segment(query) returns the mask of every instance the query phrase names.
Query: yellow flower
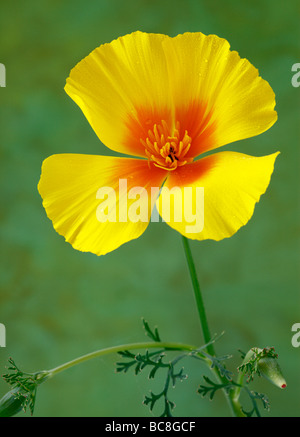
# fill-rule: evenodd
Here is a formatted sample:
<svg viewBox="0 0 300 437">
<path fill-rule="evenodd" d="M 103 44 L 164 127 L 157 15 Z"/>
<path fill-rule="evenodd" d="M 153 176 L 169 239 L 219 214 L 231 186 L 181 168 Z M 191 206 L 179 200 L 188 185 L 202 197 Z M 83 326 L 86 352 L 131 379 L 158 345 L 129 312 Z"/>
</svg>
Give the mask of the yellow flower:
<svg viewBox="0 0 300 437">
<path fill-rule="evenodd" d="M 199 155 L 235 141 L 258 135 L 272 126 L 276 122 L 275 96 L 269 84 L 259 76 L 257 71 L 248 60 L 240 58 L 237 52 L 231 50 L 227 41 L 214 35 L 207 36 L 201 33 L 188 33 L 172 38 L 165 35 L 136 32 L 103 45 L 96 49 L 72 70 L 65 86 L 66 92 L 79 106 L 100 140 L 111 150 L 137 158 L 67 154 L 52 155 L 44 161 L 38 189 L 43 199 L 43 205 L 56 230 L 76 249 L 102 255 L 141 235 L 148 226 L 155 201 L 161 216 L 170 226 L 189 238 L 199 240 L 208 239 L 219 240 L 231 236 L 251 218 L 256 204 L 269 185 L 277 153 L 268 156 L 258 157 L 227 151 L 211 154 L 195 161 Z M 194 190 L 198 187 L 204 188 L 204 210 L 194 205 L 194 217 L 203 214 L 204 226 L 199 231 L 187 232 L 192 221 L 185 214 L 181 220 L 176 219 L 176 213 L 182 202 L 192 200 L 191 194 L 183 189 L 188 187 Z M 170 209 L 163 208 L 157 187 L 177 188 L 170 197 Z M 116 196 L 104 196 L 101 187 L 108 187 L 115 190 Z M 148 211 L 147 219 L 139 219 L 138 210 Z M 141 196 L 126 196 L 137 187 Z M 126 181 L 126 190 L 120 190 L 120 181 Z M 136 219 L 127 219 L 130 212 Z"/>
</svg>

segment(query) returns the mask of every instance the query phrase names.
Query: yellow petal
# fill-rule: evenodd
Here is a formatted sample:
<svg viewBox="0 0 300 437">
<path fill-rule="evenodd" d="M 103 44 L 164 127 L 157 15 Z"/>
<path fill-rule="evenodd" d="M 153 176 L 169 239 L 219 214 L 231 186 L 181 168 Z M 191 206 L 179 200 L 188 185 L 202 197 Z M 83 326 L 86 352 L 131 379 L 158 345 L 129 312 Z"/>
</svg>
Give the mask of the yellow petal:
<svg viewBox="0 0 300 437">
<path fill-rule="evenodd" d="M 192 145 L 186 157 L 194 157 L 204 152 L 230 143 L 239 140 L 257 135 L 265 131 L 273 125 L 277 118 L 277 114 L 274 110 L 275 102 L 275 95 L 268 83 L 260 77 L 257 69 L 246 59 L 241 59 L 238 53 L 230 50 L 230 45 L 226 40 L 215 35 L 205 35 L 201 33 L 187 33 L 163 41 L 164 48 L 170 73 L 169 77 L 175 112 L 175 117 L 183 131 L 187 130 L 189 135 L 192 139 Z"/>
<path fill-rule="evenodd" d="M 168 85 L 168 71 L 162 42 L 170 37 L 164 35 L 136 32 L 100 46 L 84 59 L 72 70 L 65 86 L 65 90 L 68 94 L 79 106 L 101 141 L 108 147 L 119 152 L 137 156 L 145 156 L 144 149 L 141 145 L 140 140 L 155 123 L 160 123 L 162 119 L 169 121 L 171 116 L 171 97 Z"/>
<path fill-rule="evenodd" d="M 55 230 L 65 238 L 75 249 L 85 252 L 91 252 L 98 255 L 103 255 L 117 248 L 123 244 L 138 237 L 144 232 L 148 225 L 158 192 L 166 176 L 166 172 L 153 166 L 149 169 L 147 161 L 142 160 L 88 155 L 65 154 L 51 156 L 44 161 L 38 189 L 43 199 L 43 204 L 48 216 L 52 220 Z"/>
<path fill-rule="evenodd" d="M 217 240 L 232 236 L 239 228 L 247 223 L 253 215 L 255 204 L 259 201 L 260 197 L 267 189 L 278 153 L 261 157 L 255 157 L 233 152 L 221 152 L 216 154 L 208 156 L 171 173 L 164 186 L 161 195 L 157 201 L 157 207 L 164 220 L 172 227 L 188 238 L 200 240 L 208 239 Z M 170 214 L 168 208 L 168 200 L 170 201 L 171 209 Z M 201 197 L 204 191 L 204 199 Z"/>
</svg>

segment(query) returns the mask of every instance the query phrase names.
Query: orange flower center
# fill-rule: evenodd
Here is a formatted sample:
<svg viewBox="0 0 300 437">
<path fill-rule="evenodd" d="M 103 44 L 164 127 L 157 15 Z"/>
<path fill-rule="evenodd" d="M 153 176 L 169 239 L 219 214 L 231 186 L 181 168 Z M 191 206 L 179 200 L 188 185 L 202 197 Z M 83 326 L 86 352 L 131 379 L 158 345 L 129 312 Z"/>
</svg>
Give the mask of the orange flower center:
<svg viewBox="0 0 300 437">
<path fill-rule="evenodd" d="M 193 161 L 193 158 L 187 158 L 186 156 L 191 146 L 191 138 L 186 130 L 182 138 L 180 138 L 180 126 L 178 121 L 172 135 L 166 122 L 162 119 L 161 124 L 154 124 L 153 130 L 148 130 L 148 137 L 145 139 L 139 139 L 145 150 L 146 155 L 149 161 L 149 167 L 151 162 L 158 167 L 170 171 L 174 170 L 178 167 L 182 166 Z"/>
</svg>

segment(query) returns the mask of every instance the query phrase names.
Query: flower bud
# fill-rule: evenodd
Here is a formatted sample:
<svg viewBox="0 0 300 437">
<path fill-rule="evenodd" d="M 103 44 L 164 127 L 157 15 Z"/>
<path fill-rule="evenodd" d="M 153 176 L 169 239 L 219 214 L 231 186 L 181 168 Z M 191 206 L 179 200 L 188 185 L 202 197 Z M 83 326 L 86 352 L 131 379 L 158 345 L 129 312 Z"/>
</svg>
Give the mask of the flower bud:
<svg viewBox="0 0 300 437">
<path fill-rule="evenodd" d="M 278 387 L 284 389 L 287 385 L 285 380 L 282 374 L 282 372 L 276 358 L 272 357 L 264 357 L 258 360 L 258 369 L 261 375 L 263 376 L 272 383 Z"/>
<path fill-rule="evenodd" d="M 11 417 L 17 414 L 18 413 L 22 410 L 22 395 L 21 398 L 16 394 L 21 390 L 18 388 L 14 388 L 14 389 L 5 394 L 0 401 L 0 417 Z"/>
<path fill-rule="evenodd" d="M 255 347 L 248 351 L 244 358 L 242 365 L 238 367 L 238 370 L 248 375 L 248 383 L 252 380 L 255 374 L 262 375 L 272 383 L 281 389 L 286 388 L 287 385 L 277 360 L 279 356 L 275 353 L 275 349 L 272 347 L 267 347 L 262 349 Z"/>
</svg>

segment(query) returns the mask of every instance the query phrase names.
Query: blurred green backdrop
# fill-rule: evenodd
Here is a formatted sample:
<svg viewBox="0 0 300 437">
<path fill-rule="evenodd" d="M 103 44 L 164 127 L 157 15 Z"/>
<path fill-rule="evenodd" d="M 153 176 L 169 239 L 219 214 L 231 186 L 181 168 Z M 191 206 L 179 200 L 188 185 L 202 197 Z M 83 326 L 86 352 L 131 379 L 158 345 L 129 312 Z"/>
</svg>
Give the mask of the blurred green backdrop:
<svg viewBox="0 0 300 437">
<path fill-rule="evenodd" d="M 9 355 L 26 371 L 49 369 L 82 354 L 111 345 L 144 340 L 141 317 L 158 326 L 165 340 L 201 344 L 202 339 L 180 236 L 164 224 L 151 224 L 142 237 L 101 258 L 75 251 L 54 230 L 44 211 L 37 189 L 42 161 L 53 153 L 112 154 L 99 141 L 80 110 L 64 92 L 63 88 L 70 69 L 100 44 L 136 30 L 163 33 L 173 36 L 186 31 L 201 31 L 207 34 L 214 33 L 229 40 L 232 48 L 251 61 L 273 88 L 277 97 L 278 122 L 267 133 L 223 148 L 259 156 L 281 151 L 269 189 L 257 206 L 252 220 L 233 237 L 218 243 L 210 241 L 191 243 L 202 287 L 212 332 L 226 333 L 216 346 L 220 354 L 233 353 L 232 370 L 239 362 L 238 348 L 245 351 L 254 346 L 275 346 L 289 387 L 283 392 L 259 379 L 253 387 L 258 391 L 267 392 L 271 402 L 270 416 L 299 416 L 300 350 L 291 346 L 291 325 L 300 321 L 299 278 L 300 247 L 299 240 L 300 193 L 299 188 L 299 140 L 300 90 L 291 86 L 291 65 L 300 61 L 299 1 L 279 2 L 268 0 L 227 1 L 217 0 L 100 0 L 94 1 L 22 0 L 13 2 L 1 2 L 0 25 L 0 62 L 6 65 L 8 87 L 0 89 L 1 201 L 1 269 L 0 320 L 7 328 L 7 348 L 0 348 L 0 373 L 4 372 Z M 141 404 L 145 393 L 154 388 L 144 375 L 114 374 L 115 356 L 92 361 L 63 373 L 39 388 L 35 416 L 149 416 L 148 408 Z M 185 362 L 185 370 L 191 376 L 174 391 L 176 416 L 226 416 L 229 412 L 221 393 L 212 403 L 196 394 L 203 370 L 198 364 Z M 9 387 L 0 380 L 0 398 Z"/>
</svg>

